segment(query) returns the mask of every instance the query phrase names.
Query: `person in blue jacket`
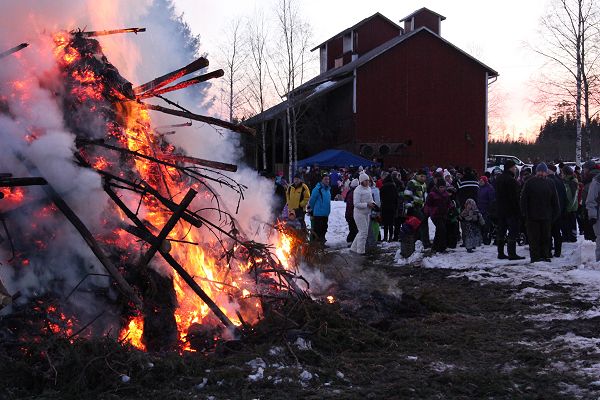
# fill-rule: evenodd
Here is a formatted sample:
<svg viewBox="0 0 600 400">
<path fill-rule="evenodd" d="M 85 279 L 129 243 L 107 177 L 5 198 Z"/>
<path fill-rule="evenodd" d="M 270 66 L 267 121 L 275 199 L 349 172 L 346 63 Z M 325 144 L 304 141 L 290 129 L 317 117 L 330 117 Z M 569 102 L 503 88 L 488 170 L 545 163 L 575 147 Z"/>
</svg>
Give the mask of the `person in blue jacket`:
<svg viewBox="0 0 600 400">
<path fill-rule="evenodd" d="M 328 227 L 328 220 L 331 209 L 331 199 L 330 180 L 329 176 L 324 175 L 321 180 L 312 191 L 308 206 L 311 214 L 311 240 L 324 244 L 326 240 L 325 237 Z"/>
</svg>

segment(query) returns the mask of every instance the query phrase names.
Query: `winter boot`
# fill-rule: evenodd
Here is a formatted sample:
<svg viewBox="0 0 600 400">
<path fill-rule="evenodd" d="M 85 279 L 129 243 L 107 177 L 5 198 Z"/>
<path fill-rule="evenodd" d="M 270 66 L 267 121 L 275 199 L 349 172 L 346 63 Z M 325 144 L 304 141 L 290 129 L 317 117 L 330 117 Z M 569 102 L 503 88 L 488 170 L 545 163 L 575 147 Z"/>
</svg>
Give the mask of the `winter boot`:
<svg viewBox="0 0 600 400">
<path fill-rule="evenodd" d="M 516 254 L 516 241 L 510 241 L 510 239 L 507 243 L 507 247 L 508 257 L 509 260 L 523 260 L 526 258 Z"/>
<path fill-rule="evenodd" d="M 498 254 L 497 258 L 500 259 L 506 259 L 508 258 L 506 254 L 504 252 L 504 244 L 505 244 L 504 240 L 498 239 L 497 242 Z"/>
<path fill-rule="evenodd" d="M 562 249 L 562 242 L 556 241 L 555 240 L 554 253 L 554 257 L 557 258 L 561 257 Z"/>
</svg>

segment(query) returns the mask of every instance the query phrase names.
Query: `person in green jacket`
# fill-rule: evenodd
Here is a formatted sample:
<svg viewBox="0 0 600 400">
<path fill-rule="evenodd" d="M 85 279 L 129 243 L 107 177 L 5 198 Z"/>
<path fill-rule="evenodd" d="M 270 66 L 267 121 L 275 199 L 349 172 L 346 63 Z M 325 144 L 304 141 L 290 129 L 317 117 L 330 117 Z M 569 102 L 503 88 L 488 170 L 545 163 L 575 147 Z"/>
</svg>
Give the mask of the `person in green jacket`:
<svg viewBox="0 0 600 400">
<path fill-rule="evenodd" d="M 413 179 L 408 182 L 405 192 L 405 205 L 407 214 L 417 217 L 421 222 L 419 229 L 418 237 L 425 248 L 430 248 L 431 244 L 429 234 L 428 217 L 424 214 L 423 210 L 425 203 L 427 193 L 426 178 L 426 172 L 423 170 L 419 170 Z"/>
</svg>

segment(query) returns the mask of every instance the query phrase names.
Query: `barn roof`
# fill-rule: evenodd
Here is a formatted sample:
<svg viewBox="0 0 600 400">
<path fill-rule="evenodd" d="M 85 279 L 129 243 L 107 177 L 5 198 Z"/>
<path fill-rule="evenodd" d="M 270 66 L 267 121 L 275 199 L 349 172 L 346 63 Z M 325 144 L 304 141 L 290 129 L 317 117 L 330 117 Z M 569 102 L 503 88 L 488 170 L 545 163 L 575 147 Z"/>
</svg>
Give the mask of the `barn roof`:
<svg viewBox="0 0 600 400">
<path fill-rule="evenodd" d="M 334 85 L 330 86 L 325 90 L 318 92 L 319 96 L 347 83 L 353 79 L 353 71 L 400 44 L 419 34 L 430 34 L 435 37 L 478 64 L 489 73 L 489 77 L 495 77 L 499 75 L 496 71 L 435 33 L 426 27 L 421 27 L 415 30 L 394 38 L 371 50 L 355 60 L 340 67 L 331 69 L 319 75 L 293 90 L 295 97 L 295 101 L 300 103 L 313 98 L 315 88 L 327 82 L 334 82 Z M 247 120 L 246 123 L 251 125 L 257 123 L 270 119 L 285 111 L 288 106 L 287 100 Z"/>
<path fill-rule="evenodd" d="M 426 11 L 437 16 L 441 18 L 442 21 L 446 19 L 446 17 L 445 17 L 440 14 L 428 9 L 429 8 L 424 7 L 420 9 L 415 11 L 407 16 L 399 20 L 402 22 L 410 19 L 417 14 L 422 13 L 420 12 Z"/>
<path fill-rule="evenodd" d="M 344 35 L 355 30 L 366 23 L 377 17 L 381 18 L 395 27 L 399 30 L 401 30 L 401 27 L 393 21 L 388 18 L 382 14 L 378 12 L 362 20 L 356 24 L 342 31 L 331 37 L 325 41 L 316 46 L 309 51 L 314 51 L 322 46 L 326 43 L 336 38 Z"/>
</svg>

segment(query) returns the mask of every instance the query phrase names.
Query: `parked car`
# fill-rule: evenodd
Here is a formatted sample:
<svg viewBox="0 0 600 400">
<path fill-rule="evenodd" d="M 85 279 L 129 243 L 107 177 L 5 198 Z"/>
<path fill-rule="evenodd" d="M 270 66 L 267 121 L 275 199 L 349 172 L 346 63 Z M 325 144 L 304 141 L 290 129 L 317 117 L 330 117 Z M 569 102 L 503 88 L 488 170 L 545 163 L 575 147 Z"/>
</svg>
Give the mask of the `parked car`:
<svg viewBox="0 0 600 400">
<path fill-rule="evenodd" d="M 486 171 L 492 173 L 495 168 L 499 168 L 503 171 L 503 166 L 506 161 L 510 160 L 514 161 L 519 171 L 525 167 L 532 167 L 532 165 L 525 163 L 515 156 L 507 155 L 492 155 L 488 157 L 487 167 Z"/>
</svg>

